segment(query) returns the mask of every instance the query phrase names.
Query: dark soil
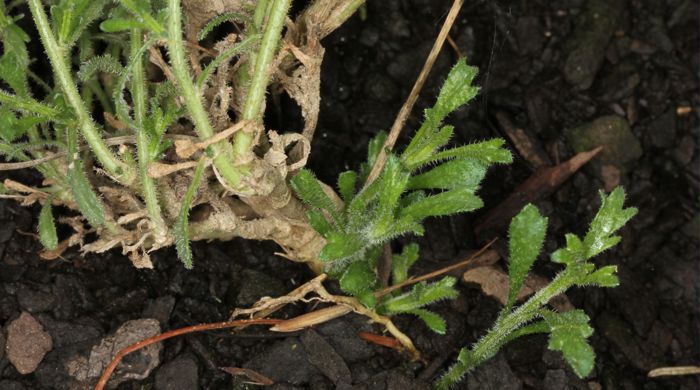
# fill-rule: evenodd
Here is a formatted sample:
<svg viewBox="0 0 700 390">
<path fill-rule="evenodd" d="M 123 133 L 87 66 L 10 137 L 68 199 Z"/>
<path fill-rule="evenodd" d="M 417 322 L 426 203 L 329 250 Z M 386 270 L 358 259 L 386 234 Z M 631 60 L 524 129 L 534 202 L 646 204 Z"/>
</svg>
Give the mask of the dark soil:
<svg viewBox="0 0 700 390">
<path fill-rule="evenodd" d="M 698 237 L 700 232 L 698 126 L 698 3 L 692 0 L 557 0 L 510 2 L 476 1 L 466 3 L 451 33 L 459 51 L 481 70 L 482 92 L 474 103 L 451 116 L 458 144 L 504 135 L 495 117 L 498 112 L 529 133 L 554 162 L 574 155 L 564 131 L 607 115 L 625 116 L 643 149 L 642 156 L 620 167 L 622 183 L 640 213 L 623 231 L 622 245 L 597 259 L 598 264 L 618 264 L 622 285 L 615 289 L 587 288 L 567 293 L 573 304 L 587 312 L 597 333 L 591 338 L 598 360 L 592 376 L 578 380 L 559 355 L 546 350 L 546 337 L 528 337 L 515 342 L 458 386 L 471 389 L 692 389 L 699 385 L 695 377 L 646 378 L 647 371 L 658 366 L 698 365 Z M 311 272 L 274 255 L 274 244 L 239 241 L 194 244 L 195 270 L 186 272 L 171 249 L 154 254 L 155 270 L 137 270 L 118 252 L 82 258 L 74 251 L 51 263 L 40 260 L 40 244 L 25 232 L 35 231 L 37 211 L 4 200 L 0 206 L 0 324 L 5 327 L 23 311 L 31 313 L 53 337 L 53 347 L 34 374 L 20 375 L 0 349 L 0 389 L 70 389 L 67 364 L 130 319 L 156 318 L 164 330 L 200 323 L 226 320 L 232 308 L 251 304 L 263 295 L 278 296 L 311 278 Z M 361 318 L 349 316 L 297 334 L 277 334 L 253 327 L 236 334 L 216 332 L 189 335 L 165 342 L 160 366 L 145 380 L 122 383 L 119 389 L 219 389 L 244 388 L 245 379 L 220 371 L 220 367 L 249 367 L 274 380 L 276 389 L 307 388 L 407 389 L 423 388 L 456 357 L 456 350 L 482 336 L 499 311 L 499 304 L 472 286 L 461 286 L 461 298 L 440 304 L 437 309 L 448 320 L 448 335 L 436 336 L 412 318 L 398 318 L 395 322 L 415 340 L 427 364 L 412 363 L 392 350 L 364 343 L 356 334 L 361 331 L 378 331 Z M 338 173 L 363 161 L 367 142 L 378 130 L 389 128 L 419 71 L 451 2 L 444 0 L 369 1 L 364 21 L 358 15 L 324 42 L 327 49 L 322 78 L 322 112 L 309 166 L 325 181 L 333 184 Z M 473 232 L 474 222 L 534 172 L 532 166 L 516 152 L 514 165 L 493 169 L 480 192 L 487 205 L 481 213 L 429 221 L 421 245 L 422 264 L 416 274 L 441 267 L 484 243 Z M 606 183 L 593 164 L 574 175 L 553 195 L 536 203 L 550 219 L 547 254 L 561 244 L 565 232 L 583 234 L 599 203 L 597 191 Z M 431 102 L 457 53 L 446 45 L 407 127 L 413 130 L 419 122 L 421 109 Z M 300 129 L 299 111 L 283 96 L 267 111 L 272 127 Z M 586 33 L 577 33 L 587 8 L 599 6 L 602 19 L 619 14 L 607 33 L 601 23 Z M 551 278 L 559 268 L 542 257 L 535 271 Z M 302 314 L 313 306 L 298 305 L 287 308 L 284 316 Z M 567 64 L 572 52 L 585 46 L 587 55 Z"/>
</svg>

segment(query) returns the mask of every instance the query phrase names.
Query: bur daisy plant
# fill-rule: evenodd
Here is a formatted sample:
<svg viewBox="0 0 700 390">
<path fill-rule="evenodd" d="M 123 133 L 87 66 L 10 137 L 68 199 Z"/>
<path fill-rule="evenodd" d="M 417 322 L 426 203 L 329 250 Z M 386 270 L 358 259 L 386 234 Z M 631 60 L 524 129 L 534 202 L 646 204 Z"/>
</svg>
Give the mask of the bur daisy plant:
<svg viewBox="0 0 700 390">
<path fill-rule="evenodd" d="M 32 184 L 6 179 L 0 188 L 2 197 L 18 199 L 25 205 L 39 204 L 38 231 L 45 258 L 55 258 L 74 245 L 84 253 L 99 253 L 119 247 L 138 268 L 153 268 L 149 252 L 174 245 L 184 268 L 197 267 L 189 243 L 194 240 L 228 240 L 236 237 L 277 242 L 287 258 L 333 277 L 350 300 L 409 345 L 410 341 L 390 322 L 393 315 L 413 315 L 438 334 L 446 333 L 446 321 L 430 309 L 430 304 L 459 296 L 453 276 L 410 285 L 411 267 L 420 259 L 418 244 L 408 244 L 391 256 L 389 286 L 398 286 L 386 294 L 378 270 L 385 247 L 398 237 L 423 235 L 425 219 L 470 212 L 484 206 L 478 190 L 491 167 L 513 161 L 501 138 L 448 147 L 455 129 L 444 120 L 475 97 L 477 69 L 460 58 L 448 73 L 433 105 L 425 110 L 422 123 L 405 146 L 394 151 L 381 131 L 369 142 L 366 160 L 359 169 L 339 173 L 336 183 L 324 184 L 305 166 L 318 116 L 320 65 L 323 52 L 319 41 L 343 23 L 363 4 L 362 0 L 317 0 L 291 20 L 288 14 L 292 0 L 227 1 L 224 12 L 214 15 L 206 7 L 184 8 L 179 0 L 26 0 L 0 3 L 0 152 L 5 160 L 1 170 L 34 169 L 44 178 Z M 584 377 L 592 371 L 594 354 L 587 341 L 593 331 L 583 310 L 556 313 L 546 303 L 573 286 L 615 287 L 618 283 L 615 266 L 597 268 L 590 259 L 620 242 L 615 234 L 637 211 L 623 206 L 624 192 L 620 187 L 608 195 L 601 194 L 602 205 L 584 238 L 567 233 L 565 246 L 551 254 L 551 260 L 562 265 L 562 272 L 524 303 L 514 301 L 545 240 L 547 221 L 533 205 L 528 205 L 513 219 L 509 231 L 509 293 L 507 302 L 493 326 L 476 344 L 461 349 L 456 362 L 435 383 L 436 388 L 448 388 L 511 340 L 533 333 L 549 333 L 549 349 L 560 351 L 578 376 Z M 265 93 L 271 84 L 287 93 L 300 104 L 306 124 L 301 134 L 265 128 Z M 37 57 L 45 55 L 50 72 L 35 75 Z M 41 43 L 44 53 L 29 52 L 28 42 Z M 20 25 L 34 24 L 38 36 L 30 36 Z"/>
</svg>

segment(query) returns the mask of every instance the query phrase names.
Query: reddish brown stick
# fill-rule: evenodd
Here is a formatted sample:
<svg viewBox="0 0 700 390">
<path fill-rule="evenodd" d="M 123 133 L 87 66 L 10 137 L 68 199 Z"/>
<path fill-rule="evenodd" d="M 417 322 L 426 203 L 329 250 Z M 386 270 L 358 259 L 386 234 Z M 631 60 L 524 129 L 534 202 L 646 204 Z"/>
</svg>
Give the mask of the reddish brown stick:
<svg viewBox="0 0 700 390">
<path fill-rule="evenodd" d="M 111 362 L 105 369 L 94 389 L 97 390 L 103 390 L 113 372 L 124 357 L 129 354 L 147 346 L 167 339 L 190 333 L 201 331 L 223 329 L 246 325 L 258 324 L 259 325 L 274 325 L 282 321 L 278 319 L 252 319 L 250 320 L 241 320 L 213 323 L 196 325 L 173 330 L 151 337 L 129 346 L 119 351 Z"/>
</svg>

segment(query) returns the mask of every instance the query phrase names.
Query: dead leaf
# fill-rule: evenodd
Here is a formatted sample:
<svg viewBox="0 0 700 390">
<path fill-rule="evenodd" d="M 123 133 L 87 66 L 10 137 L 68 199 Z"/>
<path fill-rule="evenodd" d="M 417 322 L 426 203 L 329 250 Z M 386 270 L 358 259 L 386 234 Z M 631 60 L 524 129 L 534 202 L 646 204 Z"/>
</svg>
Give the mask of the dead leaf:
<svg viewBox="0 0 700 390">
<path fill-rule="evenodd" d="M 48 351 L 52 350 L 53 344 L 51 336 L 46 332 L 41 324 L 30 314 L 26 312 L 22 312 L 19 318 L 12 321 L 9 325 L 7 329 L 8 334 L 6 344 L 7 355 L 9 360 L 19 373 L 25 375 L 34 372 Z"/>
</svg>

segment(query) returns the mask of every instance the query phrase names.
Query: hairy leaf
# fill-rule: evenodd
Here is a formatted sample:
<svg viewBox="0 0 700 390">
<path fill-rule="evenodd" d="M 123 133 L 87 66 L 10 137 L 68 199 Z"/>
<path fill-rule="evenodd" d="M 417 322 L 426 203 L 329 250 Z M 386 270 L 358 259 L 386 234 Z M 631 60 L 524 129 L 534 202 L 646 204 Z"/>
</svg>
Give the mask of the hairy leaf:
<svg viewBox="0 0 700 390">
<path fill-rule="evenodd" d="M 38 229 L 40 240 L 46 249 L 52 250 L 56 248 L 58 244 L 58 240 L 54 217 L 52 212 L 51 197 L 45 201 L 39 216 Z"/>
<path fill-rule="evenodd" d="M 404 282 L 408 277 L 408 271 L 413 264 L 419 259 L 419 246 L 414 243 L 403 246 L 401 254 L 394 254 L 392 257 L 392 283 L 396 284 Z"/>
<path fill-rule="evenodd" d="M 623 187 L 616 187 L 608 197 L 601 191 L 600 193 L 602 204 L 597 214 L 591 223 L 590 228 L 584 239 L 584 246 L 586 249 L 586 259 L 591 258 L 615 245 L 619 242 L 620 238 L 612 235 L 616 232 L 630 220 L 637 212 L 637 208 L 623 208 L 625 193 Z"/>
<path fill-rule="evenodd" d="M 319 259 L 323 261 L 333 261 L 343 259 L 351 256 L 362 250 L 367 244 L 359 235 L 342 233 L 340 232 L 333 231 L 328 233 L 326 238 L 327 242 L 319 254 Z"/>
<path fill-rule="evenodd" d="M 566 240 L 566 246 L 557 250 L 551 254 L 551 258 L 553 262 L 563 264 L 571 264 L 585 260 L 584 256 L 585 254 L 583 244 L 576 234 L 567 233 L 565 236 Z"/>
<path fill-rule="evenodd" d="M 251 49 L 259 41 L 260 37 L 259 35 L 251 35 L 235 45 L 225 50 L 217 56 L 205 67 L 197 78 L 197 85 L 198 89 L 202 89 L 206 84 L 208 80 L 216 69 L 223 63 L 229 60 L 234 56 L 245 52 Z"/>
<path fill-rule="evenodd" d="M 123 66 L 119 62 L 118 60 L 113 57 L 108 52 L 106 54 L 92 58 L 82 64 L 77 74 L 79 80 L 84 82 L 91 78 L 96 72 L 102 72 L 117 75 L 121 74 L 124 70 Z"/>
<path fill-rule="evenodd" d="M 446 323 L 444 319 L 439 315 L 435 313 L 428 310 L 422 309 L 417 309 L 407 312 L 414 315 L 415 315 L 421 319 L 433 332 L 443 335 L 446 333 Z"/>
<path fill-rule="evenodd" d="M 195 169 L 192 181 L 188 187 L 182 202 L 181 208 L 172 231 L 175 237 L 175 241 L 178 257 L 183 263 L 186 269 L 193 269 L 192 253 L 190 248 L 189 231 L 189 223 L 188 221 L 190 208 L 199 187 L 206 164 L 206 159 L 201 159 L 198 163 Z"/>
<path fill-rule="evenodd" d="M 501 147 L 506 143 L 503 139 L 495 138 L 495 139 L 467 145 L 441 151 L 435 154 L 429 161 L 432 162 L 455 158 L 471 158 L 476 160 L 487 166 L 497 163 L 512 163 L 512 154 L 506 149 Z"/>
<path fill-rule="evenodd" d="M 30 37 L 17 25 L 11 16 L 5 14 L 4 6 L 0 8 L 0 38 L 2 39 L 3 51 L 0 61 L 0 79 L 6 82 L 15 93 L 21 96 L 28 96 L 27 72 L 29 67 L 29 57 L 26 46 L 26 43 L 30 41 Z"/>
<path fill-rule="evenodd" d="M 463 212 L 471 211 L 482 207 L 483 203 L 480 198 L 475 195 L 470 191 L 465 189 L 455 189 L 447 191 L 421 199 L 409 205 L 400 212 L 401 217 L 405 216 L 409 216 L 417 220 L 421 220 L 425 217 L 450 215 Z"/>
<path fill-rule="evenodd" d="M 103 224 L 105 220 L 104 209 L 101 201 L 94 191 L 83 170 L 81 161 L 78 159 L 74 159 L 69 166 L 68 176 L 68 182 L 71 188 L 73 197 L 80 211 L 90 224 L 94 226 L 99 226 Z"/>
<path fill-rule="evenodd" d="M 355 295 L 371 291 L 376 283 L 377 276 L 374 270 L 370 268 L 368 261 L 357 261 L 350 264 L 347 268 L 340 280 L 340 287 L 346 292 Z"/>
<path fill-rule="evenodd" d="M 563 313 L 545 312 L 543 316 L 550 327 L 549 349 L 562 352 L 565 359 L 580 378 L 584 378 L 590 374 L 594 366 L 595 355 L 587 340 L 593 332 L 593 330 L 588 323 L 590 318 L 581 310 L 575 310 Z"/>
<path fill-rule="evenodd" d="M 147 26 L 143 23 L 137 20 L 130 18 L 118 18 L 114 17 L 106 20 L 101 23 L 99 27 L 103 32 L 112 33 L 125 31 L 129 31 L 133 29 L 147 29 Z"/>
<path fill-rule="evenodd" d="M 519 214 L 514 217 L 510 225 L 509 232 L 509 290 L 508 299 L 505 307 L 508 311 L 515 302 L 518 294 L 526 277 L 540 252 L 544 241 L 548 222 L 547 218 L 543 217 L 535 206 L 528 204 L 522 210 Z"/>
<path fill-rule="evenodd" d="M 425 165 L 431 162 L 434 154 L 441 147 L 448 143 L 452 135 L 454 130 L 453 126 L 448 125 L 441 128 L 439 131 L 431 132 L 419 139 L 414 137 L 411 144 L 404 151 L 401 156 L 402 162 L 412 171 Z"/>
<path fill-rule="evenodd" d="M 411 178 L 408 185 L 408 189 L 448 189 L 463 188 L 472 192 L 476 192 L 486 173 L 486 166 L 479 162 L 473 159 L 457 159 L 439 165 L 429 171 Z"/>
<path fill-rule="evenodd" d="M 342 198 L 346 204 L 352 201 L 356 190 L 357 178 L 357 174 L 353 171 L 346 171 L 341 173 L 338 177 L 338 187 L 340 194 Z"/>
<path fill-rule="evenodd" d="M 395 210 L 402 193 L 403 193 L 410 177 L 409 172 L 405 171 L 397 157 L 390 154 L 387 159 L 381 175 L 378 179 L 380 190 L 378 196 L 377 213 L 374 221 L 372 221 L 372 235 L 376 240 L 391 234 L 391 228 L 395 220 Z"/>
<path fill-rule="evenodd" d="M 620 284 L 618 276 L 616 275 L 617 271 L 617 266 L 613 265 L 608 266 L 604 266 L 590 274 L 586 276 L 580 284 L 581 285 L 594 285 L 602 287 L 616 287 Z"/>
<path fill-rule="evenodd" d="M 302 169 L 289 181 L 292 188 L 303 201 L 310 206 L 320 210 L 324 210 L 328 212 L 336 223 L 340 222 L 337 206 L 330 198 L 322 188 L 315 176 L 308 169 Z"/>
<path fill-rule="evenodd" d="M 207 36 L 212 31 L 217 27 L 222 24 L 228 22 L 234 22 L 247 23 L 251 20 L 247 15 L 239 13 L 232 12 L 228 12 L 217 16 L 208 22 L 201 30 L 198 35 L 198 40 L 200 41 L 204 40 Z"/>
<path fill-rule="evenodd" d="M 322 212 L 312 209 L 307 212 L 307 216 L 309 220 L 310 225 L 320 234 L 324 237 L 328 237 L 327 236 L 331 230 L 332 232 L 332 227 L 325 217 Z"/>
<path fill-rule="evenodd" d="M 60 112 L 58 109 L 28 97 L 23 97 L 11 94 L 3 90 L 0 90 L 0 102 L 3 106 L 15 111 L 24 113 L 53 119 L 59 116 Z"/>
<path fill-rule="evenodd" d="M 454 287 L 456 279 L 448 276 L 436 282 L 430 284 L 423 282 L 416 284 L 409 292 L 393 297 L 384 300 L 380 305 L 380 311 L 390 314 L 410 312 L 432 303 L 445 299 L 453 299 L 458 296 L 458 292 Z"/>
</svg>

